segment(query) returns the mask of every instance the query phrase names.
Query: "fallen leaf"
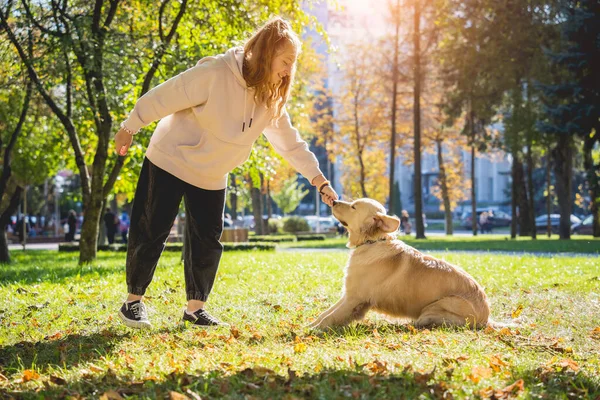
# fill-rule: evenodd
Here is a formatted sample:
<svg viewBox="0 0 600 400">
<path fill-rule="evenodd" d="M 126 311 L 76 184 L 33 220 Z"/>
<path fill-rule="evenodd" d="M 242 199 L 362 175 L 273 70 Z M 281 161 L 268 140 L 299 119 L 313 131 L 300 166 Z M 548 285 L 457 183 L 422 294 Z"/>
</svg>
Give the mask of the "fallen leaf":
<svg viewBox="0 0 600 400">
<path fill-rule="evenodd" d="M 39 379 L 40 377 L 40 375 L 36 372 L 33 370 L 29 370 L 29 369 L 23 371 L 22 382 L 26 382 Z"/>
<path fill-rule="evenodd" d="M 524 383 L 523 379 L 520 379 L 510 385 L 498 390 L 493 391 L 493 399 L 505 399 L 517 397 L 520 393 L 524 391 Z"/>
<path fill-rule="evenodd" d="M 189 389 L 186 389 L 186 393 L 190 395 L 194 400 L 202 400 L 202 399 L 198 394 L 194 392 Z"/>
<path fill-rule="evenodd" d="M 240 333 L 238 329 L 236 327 L 232 326 L 230 329 L 230 332 L 232 336 L 236 339 L 240 337 Z"/>
<path fill-rule="evenodd" d="M 297 353 L 301 353 L 305 352 L 307 347 L 305 343 L 299 342 L 294 345 L 294 352 Z"/>
<path fill-rule="evenodd" d="M 372 362 L 366 364 L 366 368 L 368 369 L 372 372 L 378 374 L 384 373 L 388 370 L 386 362 L 381 362 L 377 359 Z"/>
<path fill-rule="evenodd" d="M 525 307 L 521 304 L 520 303 L 514 311 L 513 311 L 511 315 L 513 319 L 517 318 L 522 312 L 524 308 Z"/>
<path fill-rule="evenodd" d="M 500 372 L 501 368 L 507 366 L 507 365 L 502 359 L 499 355 L 492 355 L 489 359 L 489 363 L 494 372 Z"/>
<path fill-rule="evenodd" d="M 428 373 L 426 373 L 414 372 L 413 376 L 416 383 L 420 385 L 426 385 L 429 380 L 433 378 L 435 371 L 436 367 L 434 367 L 432 371 Z"/>
<path fill-rule="evenodd" d="M 510 329 L 511 328 L 505 327 L 504 327 L 497 333 L 501 336 L 511 336 L 513 334 Z"/>
<path fill-rule="evenodd" d="M 491 368 L 478 366 L 472 367 L 472 371 L 470 375 L 468 375 L 468 378 L 475 383 L 478 383 L 483 377 L 483 379 L 491 377 L 493 372 Z"/>
<path fill-rule="evenodd" d="M 91 364 L 90 363 L 89 368 L 92 372 L 96 372 L 96 373 L 104 371 L 103 369 L 93 364 Z"/>
<path fill-rule="evenodd" d="M 555 364 L 564 369 L 570 369 L 574 371 L 578 371 L 579 370 L 579 366 L 578 363 L 571 359 L 564 359 L 559 362 L 559 363 Z"/>
<path fill-rule="evenodd" d="M 119 393 L 113 390 L 109 390 L 102 394 L 99 399 L 102 400 L 122 400 L 123 398 Z"/>
<path fill-rule="evenodd" d="M 51 376 L 50 377 L 50 382 L 51 382 L 57 385 L 64 385 L 67 383 L 66 380 L 60 377 L 53 375 Z"/>
<path fill-rule="evenodd" d="M 170 391 L 169 394 L 169 399 L 172 400 L 189 400 L 189 397 L 185 395 L 174 391 Z"/>
</svg>

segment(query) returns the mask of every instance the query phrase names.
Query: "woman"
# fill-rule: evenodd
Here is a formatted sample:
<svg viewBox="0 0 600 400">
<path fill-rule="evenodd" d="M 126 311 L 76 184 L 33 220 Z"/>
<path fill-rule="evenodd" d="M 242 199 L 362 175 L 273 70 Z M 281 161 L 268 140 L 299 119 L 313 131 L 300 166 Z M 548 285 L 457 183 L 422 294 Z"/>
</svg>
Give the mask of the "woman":
<svg viewBox="0 0 600 400">
<path fill-rule="evenodd" d="M 186 223 L 184 265 L 187 305 L 182 319 L 198 326 L 220 325 L 220 321 L 203 309 L 213 284 L 223 249 L 219 241 L 223 227 L 223 214 L 228 173 L 247 160 L 255 140 L 263 133 L 277 151 L 318 189 L 324 202 L 330 206 L 338 197 L 321 172 L 316 158 L 291 124 L 285 106 L 289 96 L 301 43 L 288 22 L 278 17 L 266 23 L 242 47 L 229 49 L 225 54 L 204 58 L 194 67 L 158 86 L 141 97 L 115 137 L 116 150 L 124 156 L 132 142 L 134 134 L 142 127 L 161 118 L 150 141 L 136 190 L 130 222 L 126 275 L 129 294 L 119 313 L 122 320 L 129 327 L 142 328 L 150 326 L 142 297 L 151 281 L 159 258 L 183 197 L 186 208 Z"/>
</svg>

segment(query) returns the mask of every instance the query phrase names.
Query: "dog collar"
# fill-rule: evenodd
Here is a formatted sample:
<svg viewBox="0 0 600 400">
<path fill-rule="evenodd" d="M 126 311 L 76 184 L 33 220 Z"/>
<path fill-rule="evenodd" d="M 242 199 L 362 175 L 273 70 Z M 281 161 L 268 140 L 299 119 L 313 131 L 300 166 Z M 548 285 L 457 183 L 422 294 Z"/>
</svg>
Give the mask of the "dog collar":
<svg viewBox="0 0 600 400">
<path fill-rule="evenodd" d="M 380 242 L 388 241 L 388 238 L 381 238 L 383 239 L 375 240 L 370 240 L 366 241 L 363 243 L 359 245 L 355 246 L 355 248 L 357 248 L 368 244 L 372 244 Z"/>
</svg>

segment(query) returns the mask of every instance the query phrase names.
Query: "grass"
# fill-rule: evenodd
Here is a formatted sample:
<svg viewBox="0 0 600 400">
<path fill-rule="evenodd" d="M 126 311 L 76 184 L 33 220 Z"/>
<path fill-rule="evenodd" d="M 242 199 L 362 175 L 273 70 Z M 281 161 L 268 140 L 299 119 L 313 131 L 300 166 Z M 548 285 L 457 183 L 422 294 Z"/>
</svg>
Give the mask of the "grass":
<svg viewBox="0 0 600 400">
<path fill-rule="evenodd" d="M 416 240 L 414 235 L 398 237 L 408 244 L 420 250 L 459 251 L 478 251 L 531 252 L 554 253 L 585 253 L 600 254 L 600 239 L 589 236 L 572 236 L 571 240 L 559 240 L 556 235 L 550 238 L 546 236 L 539 236 L 535 241 L 528 237 L 521 237 L 511 240 L 509 235 L 489 234 L 474 236 L 430 236 L 423 240 Z M 328 239 L 324 242 L 314 242 L 310 241 L 278 244 L 279 247 L 286 248 L 345 248 L 348 238 L 343 238 Z"/>
<path fill-rule="evenodd" d="M 0 398 L 185 398 L 267 398 L 491 398 L 595 398 L 600 395 L 600 260 L 597 256 L 551 257 L 457 253 L 433 253 L 465 268 L 486 288 L 495 320 L 508 321 L 512 315 L 521 314 L 520 327 L 498 331 L 453 329 L 416 330 L 409 325 L 392 324 L 372 312 L 363 323 L 324 333 L 310 332 L 304 326 L 339 298 L 347 252 L 225 252 L 207 309 L 233 325 L 211 330 L 186 329 L 178 324 L 184 302 L 183 269 L 177 253 L 164 253 L 146 299 L 155 328 L 144 332 L 127 329 L 117 321 L 116 313 L 125 294 L 124 253 L 100 252 L 95 263 L 78 267 L 76 254 L 38 251 L 12 254 L 16 262 L 4 267 L 0 280 Z"/>
</svg>

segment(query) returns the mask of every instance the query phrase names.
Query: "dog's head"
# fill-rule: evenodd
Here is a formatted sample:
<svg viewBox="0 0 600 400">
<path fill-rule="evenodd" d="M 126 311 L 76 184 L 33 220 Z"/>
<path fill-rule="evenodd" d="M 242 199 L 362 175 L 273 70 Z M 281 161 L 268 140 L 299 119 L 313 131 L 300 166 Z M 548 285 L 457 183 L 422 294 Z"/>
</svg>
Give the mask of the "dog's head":
<svg viewBox="0 0 600 400">
<path fill-rule="evenodd" d="M 356 247 L 368 241 L 382 239 L 388 237 L 392 239 L 396 238 L 395 234 L 400 224 L 400 220 L 396 217 L 386 215 L 386 210 L 380 203 L 374 200 L 365 198 L 356 200 L 352 202 L 334 201 L 332 210 L 335 217 L 345 226 L 349 233 L 349 238 L 348 247 Z"/>
</svg>

